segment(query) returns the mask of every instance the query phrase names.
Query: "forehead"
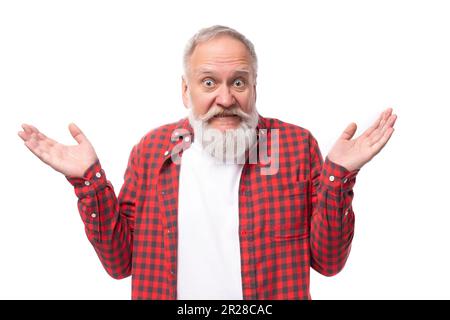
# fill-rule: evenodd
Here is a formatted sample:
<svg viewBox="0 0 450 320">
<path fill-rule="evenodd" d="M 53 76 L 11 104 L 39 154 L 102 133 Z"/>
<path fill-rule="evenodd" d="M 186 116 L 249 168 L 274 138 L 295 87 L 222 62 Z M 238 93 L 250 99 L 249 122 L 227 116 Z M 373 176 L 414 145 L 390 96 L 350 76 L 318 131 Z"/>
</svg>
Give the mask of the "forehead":
<svg viewBox="0 0 450 320">
<path fill-rule="evenodd" d="M 218 71 L 223 70 L 245 70 L 249 71 L 251 67 L 252 58 L 246 46 L 240 41 L 229 36 L 221 36 L 198 44 L 191 55 L 189 61 L 190 69 L 195 73 L 201 72 L 204 70 Z"/>
</svg>

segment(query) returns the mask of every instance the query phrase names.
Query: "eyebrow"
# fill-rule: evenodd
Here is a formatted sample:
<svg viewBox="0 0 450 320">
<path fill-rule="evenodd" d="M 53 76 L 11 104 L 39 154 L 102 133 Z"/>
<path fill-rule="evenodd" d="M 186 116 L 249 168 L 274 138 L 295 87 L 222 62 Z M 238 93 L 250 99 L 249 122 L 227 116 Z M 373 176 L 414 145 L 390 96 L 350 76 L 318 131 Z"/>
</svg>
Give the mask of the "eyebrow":
<svg viewBox="0 0 450 320">
<path fill-rule="evenodd" d="M 195 75 L 200 75 L 209 74 L 213 75 L 216 73 L 213 70 L 205 68 L 201 68 L 194 72 Z M 250 73 L 250 71 L 246 69 L 240 69 L 233 72 L 233 74 L 234 76 L 239 75 L 243 75 L 248 76 Z"/>
</svg>

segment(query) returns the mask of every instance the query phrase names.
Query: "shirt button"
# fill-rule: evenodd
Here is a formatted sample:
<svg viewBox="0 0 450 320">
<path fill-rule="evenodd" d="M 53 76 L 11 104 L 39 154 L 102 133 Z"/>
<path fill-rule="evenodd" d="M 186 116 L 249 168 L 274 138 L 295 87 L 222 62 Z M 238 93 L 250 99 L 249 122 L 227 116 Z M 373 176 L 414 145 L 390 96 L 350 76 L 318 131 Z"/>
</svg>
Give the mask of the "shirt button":
<svg viewBox="0 0 450 320">
<path fill-rule="evenodd" d="M 101 176 L 101 173 L 99 172 L 98 172 L 94 175 L 98 178 L 102 177 Z"/>
<path fill-rule="evenodd" d="M 347 216 L 349 212 L 348 208 L 345 212 L 345 216 Z"/>
<path fill-rule="evenodd" d="M 97 214 L 95 212 L 91 214 L 92 219 L 93 218 L 96 218 L 97 216 Z"/>
<path fill-rule="evenodd" d="M 85 181 L 84 183 L 87 187 L 88 185 L 89 187 L 90 183 L 89 181 Z"/>
<path fill-rule="evenodd" d="M 344 178 L 343 183 L 345 183 L 349 180 L 347 178 Z"/>
<path fill-rule="evenodd" d="M 167 234 L 170 234 L 172 232 L 170 231 L 172 230 L 168 229 L 166 230 Z"/>
<path fill-rule="evenodd" d="M 332 183 L 335 179 L 335 178 L 332 174 L 329 178 L 329 179 Z"/>
<path fill-rule="evenodd" d="M 185 143 L 186 142 L 189 142 L 190 141 L 190 137 L 188 136 L 184 138 Z"/>
<path fill-rule="evenodd" d="M 164 156 L 167 156 L 169 153 L 169 151 L 165 151 Z"/>
</svg>

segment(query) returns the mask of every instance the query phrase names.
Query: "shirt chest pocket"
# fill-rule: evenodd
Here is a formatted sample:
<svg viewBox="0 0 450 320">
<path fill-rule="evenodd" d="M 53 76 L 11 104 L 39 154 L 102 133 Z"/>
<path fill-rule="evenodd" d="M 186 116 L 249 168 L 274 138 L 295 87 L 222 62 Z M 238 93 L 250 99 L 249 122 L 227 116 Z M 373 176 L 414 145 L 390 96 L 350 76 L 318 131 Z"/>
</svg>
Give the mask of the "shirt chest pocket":
<svg viewBox="0 0 450 320">
<path fill-rule="evenodd" d="M 302 181 L 286 182 L 275 185 L 268 190 L 266 206 L 268 216 L 268 224 L 275 241 L 291 240 L 305 238 L 309 237 L 310 205 L 310 180 L 300 180 Z"/>
</svg>

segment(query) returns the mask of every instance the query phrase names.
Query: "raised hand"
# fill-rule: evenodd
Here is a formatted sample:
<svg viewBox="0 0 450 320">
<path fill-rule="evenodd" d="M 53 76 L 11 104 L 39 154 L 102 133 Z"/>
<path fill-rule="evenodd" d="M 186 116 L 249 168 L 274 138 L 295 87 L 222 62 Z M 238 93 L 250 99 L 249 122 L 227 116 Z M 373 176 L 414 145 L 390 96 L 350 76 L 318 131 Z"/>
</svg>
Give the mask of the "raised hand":
<svg viewBox="0 0 450 320">
<path fill-rule="evenodd" d="M 29 150 L 45 163 L 57 171 L 67 176 L 74 177 L 82 177 L 84 173 L 90 166 L 96 162 L 98 158 L 94 149 L 90 142 L 76 125 L 72 123 L 69 126 L 69 131 L 78 144 L 76 145 L 64 145 L 54 140 L 47 137 L 32 125 L 22 124 L 23 131 L 17 133 L 22 138 Z"/>
<path fill-rule="evenodd" d="M 341 136 L 334 145 L 328 155 L 329 160 L 346 168 L 347 170 L 352 171 L 360 168 L 372 159 L 375 155 L 379 153 L 386 144 L 392 135 L 394 131 L 393 127 L 397 118 L 396 114 L 392 114 L 392 108 L 390 108 L 381 113 L 381 114 L 375 123 L 356 139 L 351 140 L 357 129 L 357 125 L 354 123 L 349 124 Z"/>
</svg>

